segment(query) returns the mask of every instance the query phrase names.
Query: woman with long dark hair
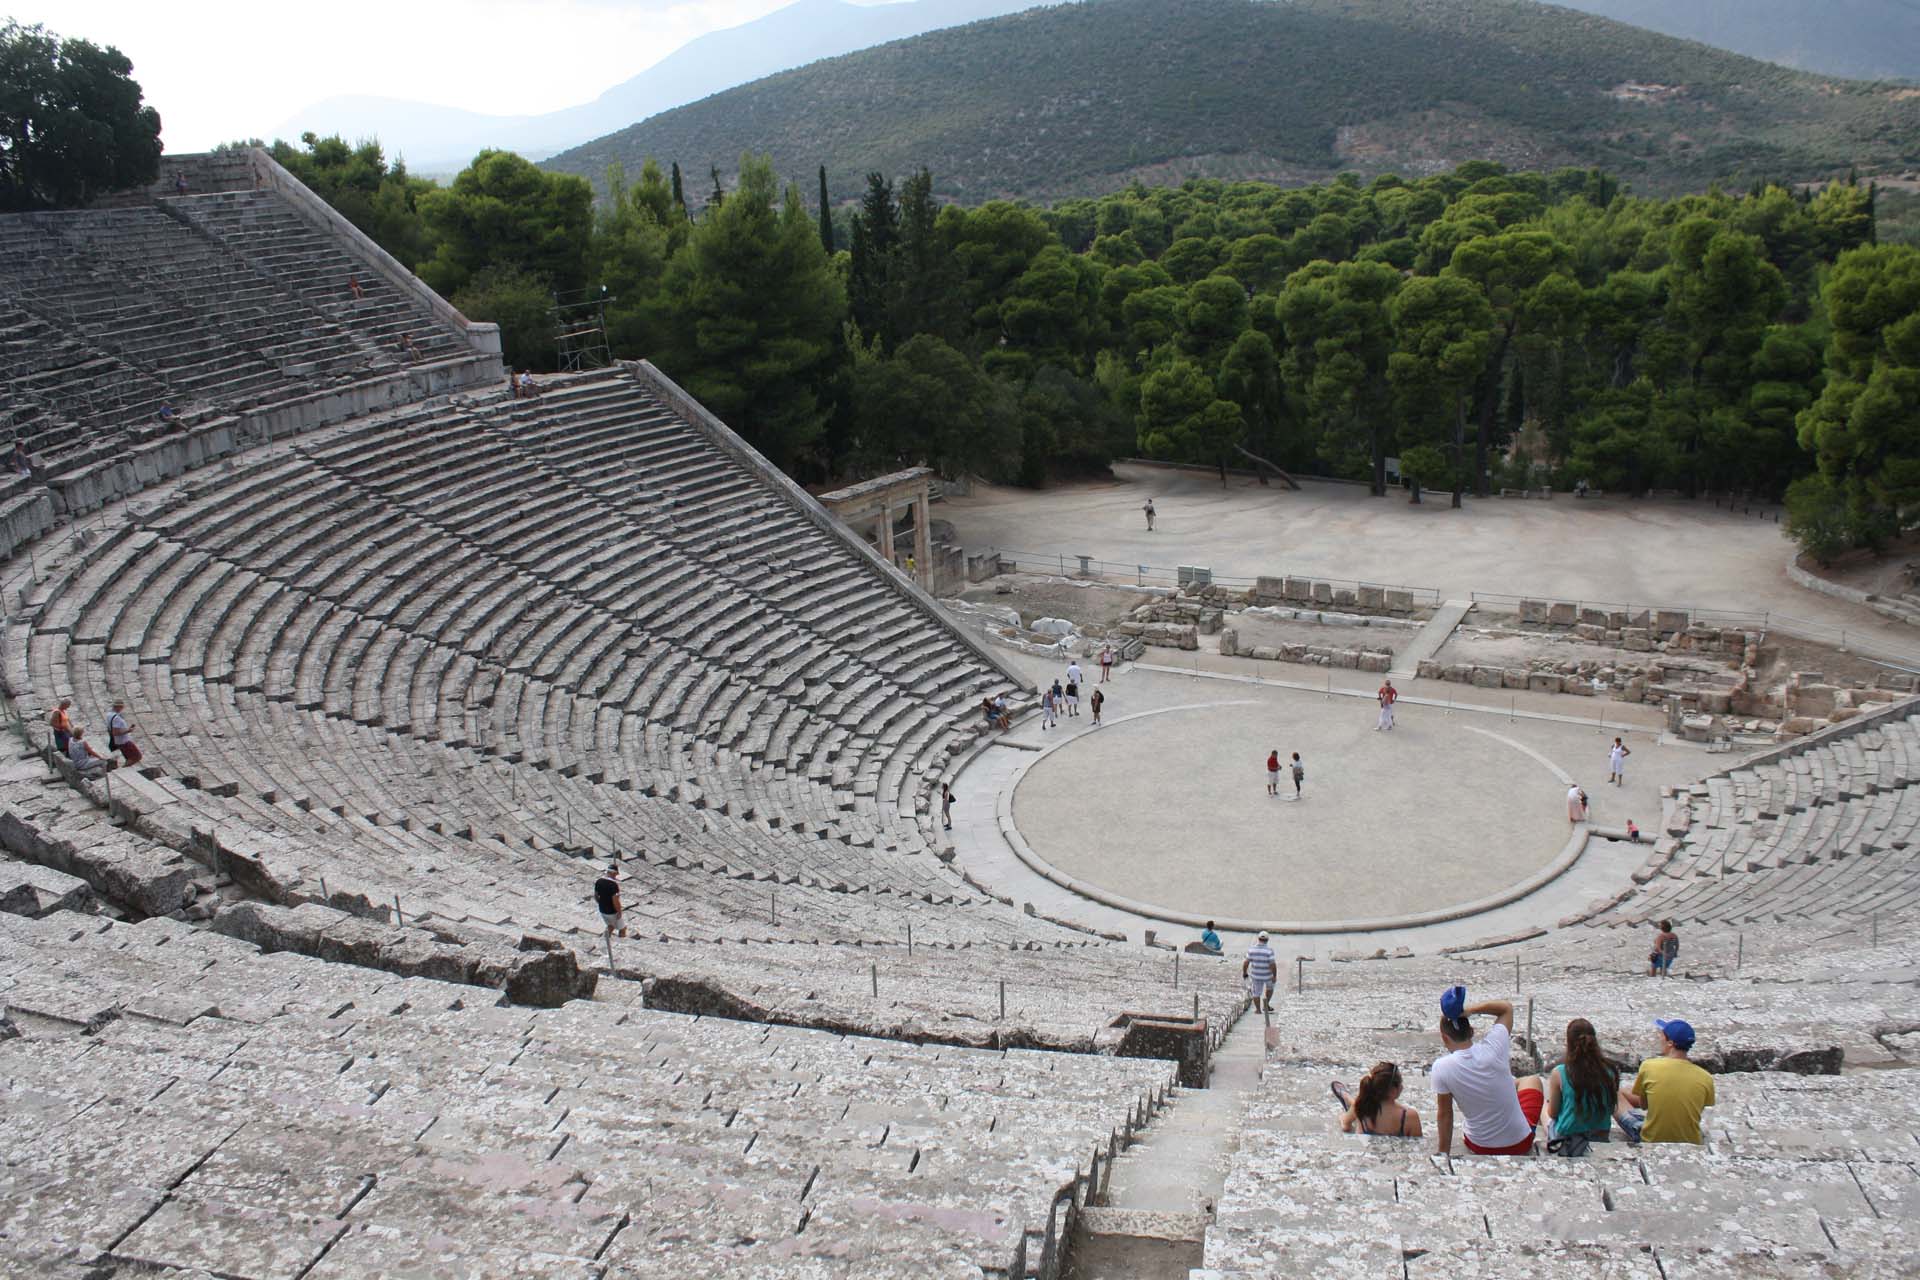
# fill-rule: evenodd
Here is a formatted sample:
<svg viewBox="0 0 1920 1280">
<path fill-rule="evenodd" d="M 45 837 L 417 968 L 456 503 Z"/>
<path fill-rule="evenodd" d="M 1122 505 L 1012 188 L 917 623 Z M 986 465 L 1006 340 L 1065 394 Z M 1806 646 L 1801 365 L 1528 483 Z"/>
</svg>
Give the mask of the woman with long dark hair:
<svg viewBox="0 0 1920 1280">
<path fill-rule="evenodd" d="M 1553 1138 L 1580 1136 L 1591 1142 L 1609 1141 L 1618 1095 L 1620 1070 L 1605 1058 L 1591 1022 L 1577 1017 L 1567 1024 L 1564 1060 L 1548 1075 L 1545 1110 L 1549 1113 L 1550 1131 Z"/>
<path fill-rule="evenodd" d="M 1418 1112 L 1399 1103 L 1403 1082 L 1401 1074 L 1395 1063 L 1382 1062 L 1375 1065 L 1361 1080 L 1355 1093 L 1349 1098 L 1346 1086 L 1338 1082 L 1333 1083 L 1333 1094 L 1347 1109 L 1340 1122 L 1342 1132 L 1381 1136 L 1417 1138 L 1423 1136 Z"/>
</svg>

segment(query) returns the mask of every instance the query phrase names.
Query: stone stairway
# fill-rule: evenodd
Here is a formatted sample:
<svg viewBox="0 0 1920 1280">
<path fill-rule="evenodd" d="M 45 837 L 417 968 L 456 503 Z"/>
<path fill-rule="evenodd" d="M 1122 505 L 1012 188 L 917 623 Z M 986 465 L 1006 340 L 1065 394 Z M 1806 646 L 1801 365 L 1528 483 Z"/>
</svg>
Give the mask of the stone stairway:
<svg viewBox="0 0 1920 1280">
<path fill-rule="evenodd" d="M 1240 1017 L 1214 1052 L 1209 1089 L 1174 1089 L 1172 1105 L 1151 1123 L 1140 1138 L 1115 1160 L 1104 1195 L 1083 1213 L 1069 1258 L 1068 1276 L 1076 1280 L 1181 1280 L 1202 1263 L 1204 1238 L 1239 1142 L 1240 1127 L 1263 1074 L 1265 1022 L 1251 1015 Z"/>
<path fill-rule="evenodd" d="M 1464 617 L 1473 607 L 1472 600 L 1448 600 L 1444 604 L 1398 655 L 1390 672 L 1390 676 L 1409 680 L 1416 678 L 1421 662 L 1434 656 L 1444 644 Z"/>
</svg>

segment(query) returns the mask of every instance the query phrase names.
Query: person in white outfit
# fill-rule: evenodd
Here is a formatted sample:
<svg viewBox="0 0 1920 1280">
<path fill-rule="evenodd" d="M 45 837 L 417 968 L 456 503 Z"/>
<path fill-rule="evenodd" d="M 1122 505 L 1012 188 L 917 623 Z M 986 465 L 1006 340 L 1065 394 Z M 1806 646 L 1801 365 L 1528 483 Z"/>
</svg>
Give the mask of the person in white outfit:
<svg viewBox="0 0 1920 1280">
<path fill-rule="evenodd" d="M 1379 705 L 1379 715 L 1376 730 L 1392 730 L 1394 726 L 1395 705 L 1399 694 L 1388 678 L 1377 692 L 1377 698 Z"/>
<path fill-rule="evenodd" d="M 1620 737 L 1616 737 L 1609 751 L 1610 769 L 1610 781 L 1616 786 L 1623 785 L 1624 775 L 1624 760 L 1631 753 Z"/>
</svg>

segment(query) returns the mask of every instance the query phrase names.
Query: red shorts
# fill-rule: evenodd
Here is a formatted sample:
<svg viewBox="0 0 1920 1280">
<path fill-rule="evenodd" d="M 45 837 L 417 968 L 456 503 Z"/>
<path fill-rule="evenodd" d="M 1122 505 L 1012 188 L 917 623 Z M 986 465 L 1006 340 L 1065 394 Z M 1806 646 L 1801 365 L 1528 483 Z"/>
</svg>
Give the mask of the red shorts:
<svg viewBox="0 0 1920 1280">
<path fill-rule="evenodd" d="M 1544 1101 L 1543 1091 L 1536 1089 L 1516 1090 L 1520 1106 L 1531 1128 L 1537 1128 Z M 1487 1155 L 1531 1155 L 1534 1140 L 1531 1131 L 1526 1139 L 1509 1147 L 1497 1148 L 1488 1148 L 1477 1145 L 1470 1139 L 1463 1139 L 1465 1147 L 1472 1153 Z"/>
</svg>

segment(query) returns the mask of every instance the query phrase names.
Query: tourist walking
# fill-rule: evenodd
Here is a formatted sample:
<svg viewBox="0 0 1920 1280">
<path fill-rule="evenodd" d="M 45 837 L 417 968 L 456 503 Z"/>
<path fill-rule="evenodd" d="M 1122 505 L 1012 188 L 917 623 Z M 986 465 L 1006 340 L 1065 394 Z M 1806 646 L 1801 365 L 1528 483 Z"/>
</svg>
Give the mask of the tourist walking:
<svg viewBox="0 0 1920 1280">
<path fill-rule="evenodd" d="M 1609 751 L 1610 773 L 1610 782 L 1617 786 L 1622 785 L 1624 777 L 1624 760 L 1631 753 L 1620 737 L 1616 737 Z"/>
<path fill-rule="evenodd" d="M 1154 531 L 1156 512 L 1153 501 L 1150 497 L 1144 504 L 1143 509 L 1148 532 Z"/>
<path fill-rule="evenodd" d="M 1680 941 L 1670 919 L 1661 919 L 1649 958 L 1648 976 L 1669 976 L 1680 947 Z"/>
<path fill-rule="evenodd" d="M 1094 727 L 1100 727 L 1102 723 L 1101 717 L 1105 696 L 1102 691 L 1097 688 L 1092 692 L 1089 702 L 1090 706 L 1092 723 Z"/>
<path fill-rule="evenodd" d="M 1291 756 L 1290 772 L 1295 791 L 1295 801 L 1302 800 L 1302 785 L 1305 775 L 1304 767 L 1299 752 L 1294 752 Z"/>
<path fill-rule="evenodd" d="M 1246 980 L 1249 1000 L 1248 1009 L 1260 1009 L 1264 1013 L 1272 1013 L 1272 998 L 1277 968 L 1274 952 L 1269 945 L 1269 934 L 1261 930 L 1255 944 L 1250 948 L 1243 962 L 1243 976 Z"/>
<path fill-rule="evenodd" d="M 1075 674 L 1077 667 L 1071 667 L 1069 672 L 1064 692 L 1064 706 L 1067 716 L 1076 717 L 1080 714 L 1078 709 L 1079 697 L 1079 684 Z"/>
<path fill-rule="evenodd" d="M 952 830 L 951 815 L 951 810 L 954 798 L 948 783 L 943 782 L 941 786 L 941 795 L 940 804 L 943 822 L 943 830 Z"/>
<path fill-rule="evenodd" d="M 621 873 L 617 864 L 610 864 L 605 873 L 594 882 L 593 890 L 597 908 L 609 935 L 617 934 L 624 939 L 627 935 L 624 925 L 624 909 L 621 896 Z"/>
<path fill-rule="evenodd" d="M 1109 682 L 1115 655 L 1112 647 L 1109 642 L 1103 646 L 1099 658 L 1101 669 L 1101 683 Z"/>
<path fill-rule="evenodd" d="M 1399 695 L 1388 678 L 1376 693 L 1379 706 L 1379 713 L 1376 730 L 1392 730 L 1394 726 L 1395 706 Z"/>
<path fill-rule="evenodd" d="M 112 703 L 112 710 L 107 720 L 109 747 L 110 752 L 118 752 L 127 766 L 139 765 L 143 754 L 130 737 L 133 726 L 126 718 L 124 701 L 117 700 Z"/>
<path fill-rule="evenodd" d="M 1270 754 L 1265 766 L 1267 785 L 1267 793 L 1271 796 L 1277 796 L 1282 765 L 1276 748 Z"/>
<path fill-rule="evenodd" d="M 1711 1074 L 1688 1059 L 1697 1036 L 1688 1022 L 1680 1019 L 1656 1019 L 1654 1025 L 1660 1034 L 1658 1056 L 1642 1061 L 1632 1083 L 1621 1091 L 1620 1098 L 1631 1110 L 1618 1116 L 1621 1127 L 1631 1141 L 1655 1143 L 1701 1143 L 1702 1137 L 1701 1117 L 1705 1108 L 1716 1104 L 1715 1084 Z"/>
<path fill-rule="evenodd" d="M 67 754 L 70 740 L 72 727 L 70 715 L 71 699 L 62 699 L 50 715 L 49 720 L 56 749 L 63 756 Z"/>
<path fill-rule="evenodd" d="M 1056 696 L 1052 688 L 1042 688 L 1041 693 L 1042 726 L 1043 731 L 1053 728 L 1056 722 Z"/>
<path fill-rule="evenodd" d="M 1588 815 L 1588 796 L 1577 784 L 1570 784 L 1566 797 L 1569 823 L 1579 823 L 1585 821 Z"/>
<path fill-rule="evenodd" d="M 1482 1155 L 1526 1155 L 1532 1152 L 1534 1133 L 1544 1101 L 1544 1088 L 1538 1075 L 1515 1080 L 1510 1065 L 1513 1008 L 1509 1001 L 1495 1000 L 1466 1005 L 1466 987 L 1457 985 L 1442 994 L 1439 1034 L 1445 1053 L 1431 1066 L 1430 1079 L 1437 1106 L 1438 1154 L 1450 1155 L 1456 1108 L 1461 1115 L 1466 1149 Z M 1476 1045 L 1470 1018 L 1487 1013 L 1495 1016 L 1495 1023 Z"/>
</svg>

